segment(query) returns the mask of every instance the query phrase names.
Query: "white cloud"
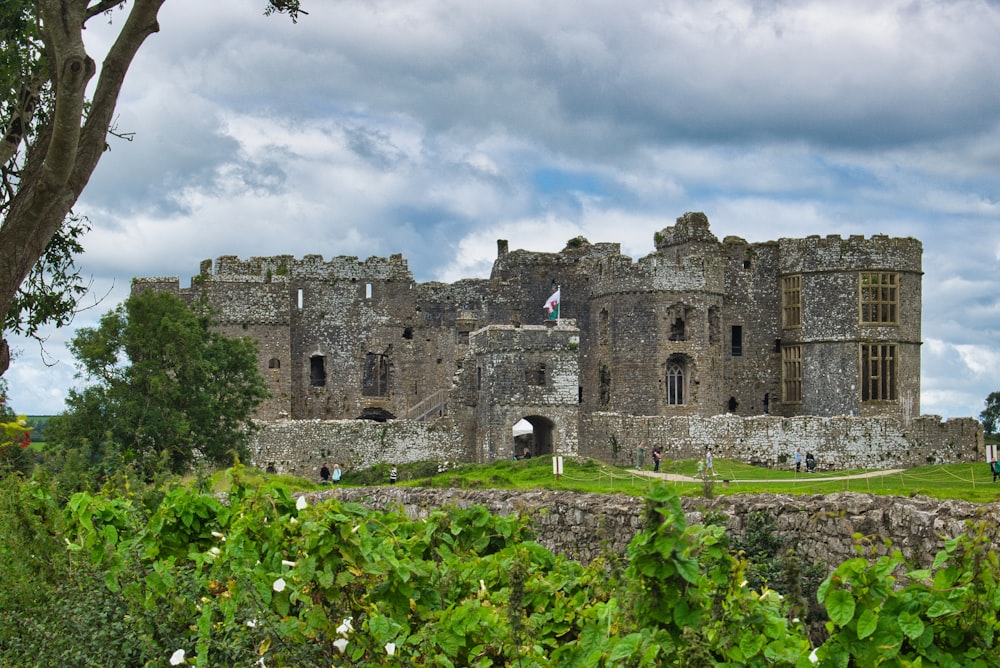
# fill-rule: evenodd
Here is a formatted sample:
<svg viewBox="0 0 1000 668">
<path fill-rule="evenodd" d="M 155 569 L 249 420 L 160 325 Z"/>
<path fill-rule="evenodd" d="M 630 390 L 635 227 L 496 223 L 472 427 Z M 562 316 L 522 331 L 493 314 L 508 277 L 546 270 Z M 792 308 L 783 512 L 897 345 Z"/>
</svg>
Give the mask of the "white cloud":
<svg viewBox="0 0 1000 668">
<path fill-rule="evenodd" d="M 1000 280 L 1000 68 L 1000 5 L 982 0 L 801 1 L 691 0 L 670 3 L 588 0 L 487 0 L 464 4 L 441 0 L 346 0 L 312 3 L 296 25 L 238 0 L 169 0 L 160 14 L 161 31 L 148 39 L 129 74 L 118 110 L 118 130 L 136 133 L 133 143 L 113 139 L 77 208 L 95 224 L 81 261 L 87 274 L 118 281 L 112 299 L 123 299 L 132 276 L 196 274 L 200 260 L 226 255 L 404 255 L 418 280 L 487 277 L 501 237 L 513 248 L 558 252 L 572 236 L 617 243 L 635 259 L 651 251 L 653 234 L 687 211 L 705 211 L 717 236 L 737 235 L 753 242 L 815 234 L 915 236 L 924 242 L 924 407 L 949 415 L 977 414 L 997 366 Z M 29 347 L 8 374 L 14 399 L 30 411 L 51 412 L 52 398 L 74 382 L 66 349 L 51 344 L 60 365 L 47 370 Z M 93 50 L 117 28 L 99 21 L 86 31 Z"/>
</svg>

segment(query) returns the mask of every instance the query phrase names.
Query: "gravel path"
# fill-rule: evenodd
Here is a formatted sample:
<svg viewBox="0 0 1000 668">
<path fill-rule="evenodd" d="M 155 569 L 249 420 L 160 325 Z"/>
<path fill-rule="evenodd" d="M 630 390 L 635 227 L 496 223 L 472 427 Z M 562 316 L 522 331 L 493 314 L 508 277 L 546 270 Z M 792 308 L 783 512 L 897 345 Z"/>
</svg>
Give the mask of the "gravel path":
<svg viewBox="0 0 1000 668">
<path fill-rule="evenodd" d="M 719 482 L 727 481 L 731 483 L 766 483 L 770 482 L 781 483 L 838 481 L 843 480 L 860 479 L 884 476 L 899 473 L 906 469 L 887 469 L 857 474 L 838 476 L 818 476 L 802 472 L 801 477 L 790 479 L 729 479 L 716 475 L 715 480 Z M 661 472 L 654 472 L 650 470 L 633 470 L 636 474 L 677 482 L 702 482 L 701 478 Z"/>
</svg>

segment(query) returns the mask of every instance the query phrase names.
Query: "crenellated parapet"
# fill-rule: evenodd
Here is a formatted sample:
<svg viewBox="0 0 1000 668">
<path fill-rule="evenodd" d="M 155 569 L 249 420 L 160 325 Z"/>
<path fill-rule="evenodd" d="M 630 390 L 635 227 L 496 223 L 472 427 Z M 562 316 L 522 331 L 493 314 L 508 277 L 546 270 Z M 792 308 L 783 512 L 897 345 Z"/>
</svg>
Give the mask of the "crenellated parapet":
<svg viewBox="0 0 1000 668">
<path fill-rule="evenodd" d="M 397 253 L 388 258 L 372 256 L 361 262 L 357 256 L 336 256 L 327 261 L 320 255 L 310 254 L 299 258 L 289 255 L 270 256 L 241 259 L 235 256 L 221 256 L 216 260 L 213 273 L 212 263 L 208 261 L 202 264 L 202 274 L 207 280 L 252 282 L 252 280 L 275 281 L 315 280 L 330 281 L 350 280 L 359 281 L 413 281 L 406 259 Z"/>
<path fill-rule="evenodd" d="M 802 239 L 779 239 L 780 257 L 780 270 L 782 274 L 808 273 L 815 272 L 871 270 L 889 270 L 921 273 L 922 269 L 922 245 L 919 239 L 892 237 L 885 235 L 874 235 L 869 238 L 859 235 L 852 235 L 845 239 L 838 235 L 823 236 L 813 235 Z"/>
</svg>

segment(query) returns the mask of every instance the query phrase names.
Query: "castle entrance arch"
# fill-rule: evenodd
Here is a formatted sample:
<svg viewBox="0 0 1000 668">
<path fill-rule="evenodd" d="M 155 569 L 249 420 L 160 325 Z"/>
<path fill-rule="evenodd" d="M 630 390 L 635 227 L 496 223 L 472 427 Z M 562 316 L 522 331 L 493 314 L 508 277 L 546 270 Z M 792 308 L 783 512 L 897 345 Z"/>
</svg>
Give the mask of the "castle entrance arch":
<svg viewBox="0 0 1000 668">
<path fill-rule="evenodd" d="M 515 458 L 521 458 L 526 455 L 532 457 L 553 454 L 553 432 L 555 425 L 550 419 L 537 415 L 532 415 L 524 417 L 513 426 L 512 433 Z"/>
</svg>

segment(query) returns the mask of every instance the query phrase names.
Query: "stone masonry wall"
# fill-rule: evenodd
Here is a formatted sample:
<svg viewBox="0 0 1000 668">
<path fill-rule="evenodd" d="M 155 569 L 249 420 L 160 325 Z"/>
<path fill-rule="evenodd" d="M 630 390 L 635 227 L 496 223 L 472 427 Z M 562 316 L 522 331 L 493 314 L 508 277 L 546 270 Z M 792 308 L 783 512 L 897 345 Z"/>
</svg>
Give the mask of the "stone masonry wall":
<svg viewBox="0 0 1000 668">
<path fill-rule="evenodd" d="M 366 420 L 279 420 L 259 423 L 262 428 L 256 435 L 250 447 L 252 464 L 262 468 L 273 462 L 278 472 L 318 480 L 320 468 L 324 462 L 331 466 L 336 463 L 346 470 L 365 468 L 381 463 L 397 464 L 421 461 L 472 461 L 472 455 L 463 448 L 461 435 L 455 428 L 443 422 L 394 421 L 383 423 Z"/>
<path fill-rule="evenodd" d="M 820 469 L 907 468 L 934 463 L 985 461 L 981 425 L 971 417 L 944 421 L 933 415 L 915 419 L 904 429 L 894 420 L 885 418 L 753 417 L 674 418 L 631 416 L 603 413 L 581 419 L 579 439 L 556 436 L 555 454 L 586 456 L 621 466 L 635 466 L 638 442 L 645 442 L 647 463 L 653 444 L 660 445 L 666 459 L 697 458 L 710 447 L 715 456 L 773 467 L 788 466 L 796 446 L 815 455 Z M 432 422 L 395 420 L 383 423 L 364 420 L 283 420 L 259 422 L 262 427 L 251 445 L 251 463 L 262 468 L 272 461 L 279 471 L 314 479 L 323 461 L 348 469 L 363 468 L 379 463 L 401 463 L 421 461 L 483 462 L 482 445 L 467 437 L 460 420 L 447 418 Z M 559 445 L 563 443 L 574 446 L 567 450 Z"/>
<path fill-rule="evenodd" d="M 723 515 L 730 536 L 741 537 L 751 513 L 764 512 L 775 520 L 777 534 L 794 540 L 800 555 L 808 561 L 826 564 L 830 569 L 857 555 L 853 535 L 857 533 L 880 554 L 884 554 L 887 539 L 916 567 L 928 568 L 945 540 L 967 531 L 969 521 L 985 523 L 995 547 L 1000 547 L 1000 503 L 976 504 L 959 501 L 940 501 L 924 497 L 902 498 L 843 492 L 829 495 L 736 495 L 713 498 L 681 497 L 688 524 L 701 524 L 708 513 Z M 624 555 L 628 544 L 643 524 L 644 500 L 635 497 L 547 491 L 469 490 L 396 487 L 338 488 L 306 495 L 314 502 L 331 497 L 377 509 L 396 508 L 417 519 L 438 508 L 482 505 L 498 515 L 521 514 L 529 517 L 538 542 L 552 551 L 586 564 L 605 553 Z"/>
<path fill-rule="evenodd" d="M 625 466 L 635 465 L 637 444 L 644 441 L 648 454 L 654 444 L 660 446 L 666 459 L 699 458 L 710 448 L 715 456 L 773 467 L 781 466 L 782 458 L 789 462 L 796 447 L 814 454 L 821 469 L 865 469 L 907 468 L 935 463 L 985 461 L 981 425 L 971 417 L 942 421 L 938 416 L 921 416 L 905 427 L 892 418 L 820 417 L 789 417 L 761 416 L 745 418 L 723 415 L 708 418 L 631 416 L 605 413 L 581 417 L 579 454 Z"/>
</svg>

